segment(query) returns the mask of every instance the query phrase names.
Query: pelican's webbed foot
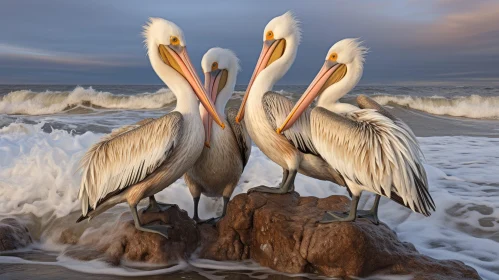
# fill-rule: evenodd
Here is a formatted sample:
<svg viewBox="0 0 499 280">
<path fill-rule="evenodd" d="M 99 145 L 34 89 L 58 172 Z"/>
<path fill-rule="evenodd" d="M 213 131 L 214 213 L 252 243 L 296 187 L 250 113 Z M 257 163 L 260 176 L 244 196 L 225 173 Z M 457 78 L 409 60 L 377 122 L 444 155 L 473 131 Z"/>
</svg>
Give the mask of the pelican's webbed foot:
<svg viewBox="0 0 499 280">
<path fill-rule="evenodd" d="M 255 187 L 248 190 L 247 193 L 258 192 L 266 193 L 279 194 L 284 194 L 289 192 L 291 191 L 286 188 L 281 188 L 283 187 L 278 188 L 263 186 L 264 185 L 256 187 Z"/>
<path fill-rule="evenodd" d="M 297 172 L 298 171 L 291 170 L 289 171 L 284 169 L 283 172 L 283 179 L 281 184 L 279 188 L 276 188 L 264 186 L 260 186 L 252 188 L 247 191 L 247 193 L 258 192 L 277 194 L 284 194 L 288 193 L 293 192 L 295 188 L 294 186 L 294 182 Z"/>
<path fill-rule="evenodd" d="M 169 225 L 146 225 L 142 226 L 136 227 L 137 229 L 145 232 L 149 232 L 159 234 L 166 238 L 167 239 L 169 239 L 168 230 L 169 229 L 173 227 Z"/>
<path fill-rule="evenodd" d="M 351 222 L 355 221 L 356 217 L 355 215 L 350 215 L 351 212 L 341 212 L 327 211 L 319 222 L 319 223 L 323 223 L 342 222 Z"/>
<path fill-rule="evenodd" d="M 352 222 L 356 220 L 357 216 L 357 207 L 360 197 L 358 196 L 353 196 L 352 199 L 349 212 L 344 212 L 326 211 L 326 212 L 323 217 L 320 221 L 317 222 L 321 223 L 344 222 Z"/>
<path fill-rule="evenodd" d="M 136 229 L 137 229 L 141 231 L 154 233 L 159 234 L 168 239 L 169 237 L 168 233 L 168 229 L 172 228 L 172 226 L 168 225 L 142 225 L 135 205 L 130 205 L 130 208 L 134 222 Z"/>
<path fill-rule="evenodd" d="M 175 204 L 171 204 L 161 203 L 157 202 L 153 195 L 149 197 L 150 202 L 148 206 L 144 211 L 147 212 L 162 212 L 167 210 L 173 206 L 175 206 Z"/>
</svg>

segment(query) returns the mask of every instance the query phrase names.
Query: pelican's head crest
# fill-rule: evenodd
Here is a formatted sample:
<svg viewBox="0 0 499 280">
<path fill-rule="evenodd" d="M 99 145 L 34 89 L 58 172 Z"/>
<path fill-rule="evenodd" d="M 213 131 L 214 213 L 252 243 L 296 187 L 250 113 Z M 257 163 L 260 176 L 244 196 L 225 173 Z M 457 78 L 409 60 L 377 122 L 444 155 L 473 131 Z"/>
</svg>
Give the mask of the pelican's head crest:
<svg viewBox="0 0 499 280">
<path fill-rule="evenodd" d="M 146 46 L 149 50 L 154 47 L 155 48 L 160 45 L 171 46 L 186 47 L 186 41 L 182 30 L 174 23 L 170 21 L 160 18 L 150 18 L 148 23 L 143 27 L 143 34 L 145 41 Z"/>
<path fill-rule="evenodd" d="M 273 18 L 266 26 L 264 30 L 263 37 L 263 41 L 271 39 L 277 40 L 278 39 L 294 39 L 298 44 L 301 39 L 301 31 L 299 22 L 291 11 L 289 11 L 284 14 L 280 16 Z"/>
<path fill-rule="evenodd" d="M 363 66 L 365 60 L 365 56 L 368 52 L 368 48 L 364 46 L 362 41 L 358 38 L 348 38 L 339 41 L 332 46 L 327 53 L 326 60 L 333 60 L 339 63 L 348 65 L 356 62 Z"/>
</svg>

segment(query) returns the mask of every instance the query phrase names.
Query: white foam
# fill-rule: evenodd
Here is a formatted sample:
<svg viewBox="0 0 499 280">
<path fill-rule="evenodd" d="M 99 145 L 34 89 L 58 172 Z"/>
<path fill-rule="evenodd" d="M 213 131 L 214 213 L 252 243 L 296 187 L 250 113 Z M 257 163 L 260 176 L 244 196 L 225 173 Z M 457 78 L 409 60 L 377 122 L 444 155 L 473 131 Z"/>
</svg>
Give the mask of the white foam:
<svg viewBox="0 0 499 280">
<path fill-rule="evenodd" d="M 392 103 L 438 115 L 444 115 L 482 119 L 499 119 L 499 96 L 492 96 L 488 97 L 476 95 L 449 98 L 438 96 L 428 97 L 401 95 L 374 95 L 373 98 L 382 105 Z"/>
<path fill-rule="evenodd" d="M 79 175 L 74 175 L 80 158 L 85 150 L 100 137 L 92 133 L 75 136 L 61 130 L 55 130 L 51 133 L 44 133 L 41 128 L 43 124 L 32 125 L 14 123 L 0 129 L 0 214 L 32 214 L 39 217 L 51 212 L 57 217 L 64 216 L 75 210 L 79 179 Z"/>
<path fill-rule="evenodd" d="M 476 268 L 484 279 L 493 279 L 499 277 L 499 203 L 499 139 L 472 137 L 428 137 L 419 139 L 428 163 L 425 167 L 428 173 L 431 193 L 437 205 L 437 210 L 429 219 L 412 212 L 386 199 L 382 199 L 380 210 L 380 218 L 397 232 L 401 240 L 413 243 L 420 252 L 439 259 L 458 259 Z M 50 133 L 44 133 L 41 128 L 42 124 L 32 125 L 15 123 L 0 129 L 0 215 L 9 215 L 23 213 L 31 213 L 37 216 L 52 212 L 54 216 L 61 217 L 79 209 L 77 198 L 80 176 L 76 171 L 77 162 L 90 145 L 99 139 L 102 135 L 88 132 L 82 135 L 74 135 L 56 129 Z M 245 192 L 251 187 L 262 184 L 273 186 L 278 186 L 281 176 L 281 168 L 266 158 L 258 148 L 254 147 L 251 157 L 234 195 Z M 296 185 L 297 191 L 303 196 L 311 196 L 326 197 L 333 194 L 346 194 L 346 190 L 328 182 L 319 181 L 298 174 Z M 181 179 L 158 194 L 158 200 L 169 203 L 175 203 L 193 215 L 193 205 L 191 195 Z M 221 213 L 221 201 L 202 197 L 200 204 L 200 211 L 202 218 L 208 218 Z M 361 200 L 360 207 L 369 207 L 373 197 L 368 196 L 370 200 Z"/>
<path fill-rule="evenodd" d="M 154 109 L 161 108 L 175 101 L 175 97 L 172 92 L 168 89 L 163 88 L 154 93 L 146 93 L 131 95 L 122 95 L 105 92 L 95 91 L 92 87 L 86 88 L 80 87 L 76 87 L 73 91 L 69 92 L 54 91 L 38 92 L 33 92 L 29 90 L 14 91 L 4 96 L 0 97 L 0 114 L 13 114 L 36 115 L 52 114 L 61 112 L 77 106 L 96 106 L 109 109 Z"/>
</svg>

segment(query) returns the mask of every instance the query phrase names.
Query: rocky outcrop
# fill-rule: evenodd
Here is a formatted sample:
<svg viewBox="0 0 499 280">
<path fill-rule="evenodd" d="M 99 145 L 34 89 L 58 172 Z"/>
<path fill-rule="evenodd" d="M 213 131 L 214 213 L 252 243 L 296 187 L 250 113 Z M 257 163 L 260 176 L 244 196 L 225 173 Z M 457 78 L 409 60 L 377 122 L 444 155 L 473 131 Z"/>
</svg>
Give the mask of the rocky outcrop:
<svg viewBox="0 0 499 280">
<path fill-rule="evenodd" d="M 411 275 L 416 279 L 481 279 L 475 270 L 458 261 L 441 261 L 419 254 L 412 244 L 401 242 L 390 228 L 384 224 L 375 225 L 365 219 L 359 219 L 353 223 L 348 222 L 325 224 L 317 224 L 326 210 L 344 211 L 348 208 L 350 201 L 346 196 L 333 196 L 321 199 L 313 197 L 301 197 L 296 193 L 277 195 L 254 193 L 237 195 L 229 204 L 227 214 L 216 226 L 206 224 L 197 226 L 188 216 L 186 212 L 174 207 L 163 213 L 141 213 L 141 219 L 146 222 L 157 222 L 172 224 L 169 241 L 159 235 L 136 230 L 129 214 L 125 213 L 114 224 L 93 229 L 87 229 L 80 239 L 69 231 L 62 231 L 60 242 L 71 244 L 66 251 L 66 255 L 83 260 L 100 259 L 113 264 L 119 264 L 121 260 L 138 261 L 160 264 L 170 264 L 181 259 L 187 259 L 197 249 L 198 257 L 222 261 L 234 261 L 252 259 L 262 265 L 285 273 L 315 273 L 335 277 L 341 277 L 383 275 Z"/>
<path fill-rule="evenodd" d="M 0 252 L 3 251 L 13 250 L 22 248 L 32 243 L 32 239 L 29 231 L 27 227 L 14 218 L 4 218 L 0 220 Z"/>
<path fill-rule="evenodd" d="M 419 254 L 412 244 L 401 242 L 393 231 L 384 224 L 375 225 L 365 219 L 359 219 L 353 223 L 317 224 L 326 210 L 345 211 L 349 204 L 349 199 L 343 196 L 333 196 L 322 199 L 311 197 L 301 197 L 296 193 L 278 196 L 269 194 L 254 193 L 237 195 L 231 202 L 225 218 L 219 222 L 216 230 L 202 230 L 203 242 L 199 257 L 218 260 L 237 260 L 252 259 L 260 264 L 282 272 L 293 273 L 311 272 L 334 277 L 359 276 L 364 277 L 377 274 L 395 275 L 412 274 L 417 279 L 480 279 L 476 271 L 458 261 L 441 261 Z M 208 228 L 204 225 L 201 229 Z"/>
<path fill-rule="evenodd" d="M 102 226 L 96 229 L 87 229 L 79 239 L 70 230 L 62 231 L 60 239 L 61 243 L 72 244 L 63 252 L 67 256 L 82 260 L 86 260 L 99 259 L 115 265 L 119 264 L 122 260 L 144 262 L 155 264 L 171 264 L 175 263 L 180 259 L 186 259 L 196 250 L 198 243 L 198 231 L 196 227 L 196 223 L 188 216 L 187 212 L 181 210 L 177 207 L 171 207 L 167 211 L 159 213 L 140 213 L 141 220 L 146 224 L 169 224 L 174 227 L 168 231 L 171 238 L 167 239 L 157 234 L 140 231 L 135 228 L 131 215 L 127 212 L 123 213 L 115 223 L 107 226 Z"/>
</svg>

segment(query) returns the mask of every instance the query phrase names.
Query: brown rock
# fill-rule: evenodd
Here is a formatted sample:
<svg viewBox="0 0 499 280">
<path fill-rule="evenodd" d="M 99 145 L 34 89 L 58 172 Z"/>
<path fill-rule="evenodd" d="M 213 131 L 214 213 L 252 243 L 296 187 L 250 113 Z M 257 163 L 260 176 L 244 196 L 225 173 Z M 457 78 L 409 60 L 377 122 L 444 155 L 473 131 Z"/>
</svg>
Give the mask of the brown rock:
<svg viewBox="0 0 499 280">
<path fill-rule="evenodd" d="M 357 276 L 364 277 L 377 274 L 392 275 L 412 274 L 417 279 L 481 279 L 475 270 L 457 261 L 441 261 L 419 254 L 412 244 L 401 242 L 393 231 L 384 224 L 375 225 L 364 219 L 359 219 L 353 223 L 341 223 L 321 224 L 315 223 L 322 218 L 325 210 L 345 211 L 349 206 L 349 198 L 342 196 L 333 196 L 322 199 L 311 197 L 300 197 L 297 193 L 278 195 L 254 193 L 249 195 L 241 194 L 233 198 L 228 207 L 227 216 L 218 223 L 216 233 L 205 226 L 201 227 L 201 244 L 200 257 L 217 260 L 242 260 L 250 258 L 263 265 L 282 272 L 295 273 L 312 272 L 334 277 L 342 277 Z"/>
<path fill-rule="evenodd" d="M 13 250 L 22 248 L 32 243 L 32 239 L 27 227 L 20 223 L 17 219 L 13 218 L 4 218 L 0 220 L 0 252 L 3 251 Z"/>
<path fill-rule="evenodd" d="M 169 231 L 169 240 L 158 234 L 140 231 L 135 228 L 133 220 L 128 212 L 122 214 L 118 220 L 111 225 L 87 230 L 76 243 L 74 241 L 74 235 L 69 231 L 62 231 L 60 241 L 70 244 L 76 245 L 66 248 L 65 255 L 70 257 L 82 260 L 100 259 L 112 264 L 118 265 L 122 259 L 130 261 L 146 262 L 156 264 L 171 264 L 176 263 L 180 259 L 187 259 L 197 247 L 198 243 L 198 232 L 194 221 L 188 216 L 187 212 L 181 210 L 176 206 L 168 209 L 167 211 L 159 213 L 140 213 L 141 220 L 146 224 L 160 223 L 158 224 L 169 224 L 173 226 Z"/>
<path fill-rule="evenodd" d="M 412 275 L 413 279 L 480 279 L 476 271 L 458 261 L 441 261 L 419 254 L 412 244 L 400 241 L 395 233 L 384 224 L 375 225 L 365 219 L 359 219 L 355 222 L 317 224 L 326 210 L 345 211 L 349 206 L 350 200 L 344 196 L 332 196 L 321 199 L 313 197 L 301 197 L 296 193 L 277 195 L 253 193 L 239 195 L 233 198 L 228 207 L 227 214 L 215 227 L 207 224 L 197 226 L 184 210 L 173 207 L 162 213 L 141 213 L 141 218 L 144 223 L 154 222 L 171 224 L 170 239 L 166 239 L 159 235 L 136 230 L 129 212 L 122 214 L 118 220 L 112 224 L 99 226 L 95 229 L 87 229 L 81 237 L 73 227 L 62 231 L 59 239 L 60 243 L 71 244 L 65 251 L 65 255 L 82 260 L 91 260 L 98 259 L 118 266 L 122 260 L 145 262 L 159 264 L 174 264 L 180 259 L 188 259 L 200 244 L 199 257 L 223 261 L 230 260 L 234 261 L 252 259 L 264 266 L 286 273 L 315 273 L 329 276 L 346 278 L 379 275 Z"/>
</svg>

